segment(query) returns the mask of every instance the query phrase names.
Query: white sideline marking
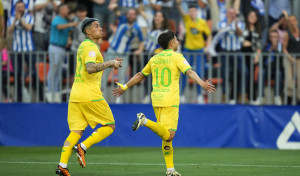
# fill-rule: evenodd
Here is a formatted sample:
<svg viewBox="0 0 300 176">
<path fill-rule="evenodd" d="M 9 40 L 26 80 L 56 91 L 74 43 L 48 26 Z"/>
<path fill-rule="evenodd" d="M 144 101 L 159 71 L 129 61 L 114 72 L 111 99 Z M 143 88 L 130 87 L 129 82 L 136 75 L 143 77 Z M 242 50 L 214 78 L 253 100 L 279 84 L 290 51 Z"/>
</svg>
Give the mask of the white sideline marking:
<svg viewBox="0 0 300 176">
<path fill-rule="evenodd" d="M 205 163 L 201 164 L 190 163 L 188 164 L 176 164 L 174 165 L 183 166 L 209 166 L 228 167 L 256 167 L 275 168 L 300 168 L 300 166 L 296 166 L 294 165 L 290 166 L 284 165 L 259 165 L 253 164 L 255 165 L 249 164 L 209 164 Z M 89 162 L 91 163 L 87 163 L 87 165 L 124 165 L 131 166 L 129 165 L 136 166 L 163 166 L 166 164 L 144 163 L 107 163 Z M 23 161 L 17 162 L 11 161 L 13 162 L 8 161 L 6 162 L 0 162 L 0 164 L 30 164 L 47 165 L 58 164 L 58 162 L 31 162 Z M 71 164 L 79 164 L 74 162 L 72 163 L 68 163 Z"/>
</svg>

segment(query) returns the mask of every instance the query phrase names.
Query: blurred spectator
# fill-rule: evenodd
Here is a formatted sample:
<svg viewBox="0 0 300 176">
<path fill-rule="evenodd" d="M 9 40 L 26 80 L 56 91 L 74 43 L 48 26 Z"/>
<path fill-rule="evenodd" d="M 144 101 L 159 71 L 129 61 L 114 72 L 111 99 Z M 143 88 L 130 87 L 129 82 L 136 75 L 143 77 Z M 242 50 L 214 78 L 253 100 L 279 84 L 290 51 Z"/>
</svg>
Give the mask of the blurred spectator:
<svg viewBox="0 0 300 176">
<path fill-rule="evenodd" d="M 47 78 L 47 82 L 48 92 L 46 93 L 46 97 L 48 102 L 59 102 L 61 101 L 60 92 L 60 86 L 62 79 L 62 74 L 61 76 L 62 70 L 62 63 L 64 62 L 66 50 L 65 48 L 68 42 L 69 37 L 69 33 L 72 28 L 78 25 L 78 22 L 68 22 L 69 8 L 66 4 L 61 4 L 58 8 L 58 13 L 59 13 L 53 20 L 51 24 L 50 37 L 50 43 L 48 51 L 49 51 L 49 64 L 50 64 Z"/>
<path fill-rule="evenodd" d="M 34 6 L 34 0 L 24 0 L 24 1 L 22 0 L 10 0 L 10 16 L 14 16 L 16 11 L 15 6 L 16 8 L 16 3 L 19 3 L 17 2 L 21 1 L 23 2 L 25 6 L 25 10 L 31 12 L 33 12 Z"/>
<path fill-rule="evenodd" d="M 36 0 L 34 5 L 35 13 L 34 33 L 34 41 L 36 45 L 36 50 L 39 51 L 47 51 L 48 49 L 50 35 L 50 31 L 51 23 L 55 15 L 55 11 L 57 10 L 57 6 L 60 4 L 60 0 Z"/>
<path fill-rule="evenodd" d="M 277 30 L 276 31 L 278 32 L 279 40 L 280 43 L 283 44 L 283 41 L 285 32 L 287 32 L 288 26 L 288 15 L 286 11 L 283 11 L 283 13 L 280 18 L 278 22 L 272 23 L 274 24 L 270 27 L 269 31 Z"/>
<path fill-rule="evenodd" d="M 290 12 L 291 14 L 291 0 L 269 0 L 269 27 L 270 27 L 276 22 L 279 20 L 283 10 L 285 10 L 289 16 Z"/>
<path fill-rule="evenodd" d="M 135 9 L 129 9 L 126 14 L 126 16 L 122 15 L 120 11 L 116 11 L 117 16 L 119 16 L 119 22 L 116 33 L 110 43 L 110 47 L 107 52 L 108 56 L 109 59 L 113 59 L 117 56 L 118 56 L 124 59 L 122 69 L 118 69 L 118 79 L 121 83 L 125 82 L 125 77 L 127 70 L 129 62 L 129 53 L 128 53 L 132 47 L 132 42 L 135 37 L 138 37 L 139 41 L 139 45 L 137 49 L 132 53 L 136 56 L 138 56 L 143 52 L 144 44 L 144 39 L 141 31 L 139 26 L 137 25 L 136 20 L 136 16 L 137 14 Z M 106 88 L 107 81 L 109 72 L 104 72 L 104 74 L 102 80 L 102 85 Z"/>
<path fill-rule="evenodd" d="M 32 70 L 28 70 L 30 71 L 32 76 L 36 76 L 35 61 L 35 56 L 28 52 L 34 51 L 36 49 L 35 48 L 32 36 L 32 30 L 34 22 L 34 18 L 30 13 L 26 11 L 25 6 L 25 5 L 22 1 L 18 1 L 15 5 L 15 15 L 13 15 L 9 18 L 8 23 L 8 34 L 13 34 L 13 47 L 12 51 L 16 52 L 13 56 L 12 62 L 16 69 L 17 73 L 17 75 L 15 75 L 15 79 L 17 79 L 17 84 L 18 90 L 17 101 L 21 102 L 22 100 L 23 93 L 22 80 L 26 80 L 25 79 L 22 75 L 22 71 L 24 70 L 22 63 L 23 57 L 28 65 L 32 64 Z"/>
<path fill-rule="evenodd" d="M 12 100 L 11 95 L 10 95 L 8 90 L 7 89 L 7 82 L 12 74 L 13 73 L 13 69 L 11 60 L 9 59 L 8 48 L 8 44 L 5 38 L 0 38 L 0 50 L 2 54 L 2 89 L 4 94 L 5 100 L 5 102 L 12 102 Z"/>
<path fill-rule="evenodd" d="M 261 40 L 260 40 L 262 47 L 266 43 L 268 36 L 267 26 L 265 20 L 265 9 L 263 0 L 243 0 L 241 3 L 241 11 L 246 22 L 247 20 L 249 12 L 252 11 L 256 12 L 257 20 L 258 25 L 260 26 L 261 34 Z"/>
<path fill-rule="evenodd" d="M 75 68 L 76 60 L 77 50 L 79 46 L 86 38 L 85 34 L 82 32 L 80 23 L 83 19 L 87 17 L 87 7 L 84 5 L 82 4 L 78 6 L 76 10 L 76 14 L 72 21 L 74 22 L 78 22 L 78 25 L 73 29 L 72 36 L 71 52 L 72 51 L 69 55 L 70 56 L 68 64 L 69 72 L 72 76 L 75 72 Z"/>
<path fill-rule="evenodd" d="M 210 14 L 212 22 L 212 31 L 214 32 L 218 31 L 218 26 L 219 22 L 226 20 L 226 13 L 228 8 L 233 8 L 235 12 L 235 14 L 239 14 L 240 13 L 239 8 L 240 10 L 240 0 L 209 0 L 210 10 Z"/>
<path fill-rule="evenodd" d="M 250 11 L 247 17 L 246 22 L 246 27 L 244 31 L 243 29 L 243 37 L 242 50 L 245 54 L 246 71 L 245 73 L 247 77 L 246 78 L 246 88 L 248 97 L 247 97 L 251 102 L 249 103 L 254 103 L 253 101 L 253 96 L 256 100 L 257 96 L 254 86 L 255 87 L 257 87 L 257 83 L 250 79 L 251 77 L 253 78 L 254 76 L 250 76 L 251 74 L 254 75 L 255 66 L 259 65 L 258 64 L 261 52 L 261 44 L 260 40 L 261 36 L 261 29 L 259 24 L 258 21 L 257 15 L 255 11 Z M 259 97 L 255 103 L 260 104 L 261 102 L 261 97 Z M 251 96 L 250 98 L 251 90 L 251 85 L 252 87 L 253 93 L 254 93 L 252 98 Z M 252 52 L 254 54 L 254 58 L 252 54 Z M 243 73 L 242 76 L 244 76 Z"/>
<path fill-rule="evenodd" d="M 9 16 L 9 10 L 10 4 L 10 0 L 2 0 L 2 3 L 4 11 L 4 21 L 5 19 L 4 23 L 6 31 L 5 29 L 4 33 L 5 32 L 4 36 L 6 37 L 7 28 L 7 23 Z"/>
<path fill-rule="evenodd" d="M 295 97 L 298 102 L 299 105 L 300 103 L 300 87 L 299 82 L 300 84 L 300 50 L 300 30 L 298 26 L 298 22 L 297 18 L 293 15 L 292 14 L 289 18 L 289 28 L 284 37 L 283 51 L 288 59 L 285 59 L 285 70 L 286 70 L 285 74 L 287 81 L 287 87 L 288 103 L 291 104 L 294 97 Z M 296 86 L 296 97 L 294 96 L 293 96 L 293 91 L 295 87 Z M 297 79 L 298 85 L 296 85 L 296 80 L 297 77 Z"/>
<path fill-rule="evenodd" d="M 166 14 L 161 11 L 156 11 L 154 17 L 152 21 L 152 29 L 147 33 L 145 41 L 145 45 L 144 49 L 145 53 L 144 58 L 144 65 L 142 66 L 145 66 L 150 58 L 155 54 L 156 54 L 162 51 L 162 49 L 158 43 L 158 36 L 162 33 L 167 31 L 168 29 L 168 20 L 166 16 Z M 143 103 L 149 103 L 150 101 L 150 95 L 148 94 L 150 90 L 148 90 L 148 82 L 146 77 L 145 84 L 145 89 L 146 95 L 143 101 Z"/>
<path fill-rule="evenodd" d="M 264 78 L 263 91 L 265 83 L 270 84 L 271 84 L 271 80 L 275 80 L 274 81 L 274 93 L 275 91 L 274 104 L 277 105 L 282 105 L 281 95 L 283 84 L 283 76 L 284 72 L 283 63 L 283 58 L 281 54 L 283 53 L 283 48 L 282 43 L 279 42 L 279 36 L 276 30 L 273 30 L 269 32 L 269 41 L 266 46 L 264 50 L 267 54 L 268 55 L 264 55 L 263 60 L 263 72 Z M 263 93 L 264 95 L 264 90 Z"/>
<path fill-rule="evenodd" d="M 107 35 L 106 38 L 108 38 L 116 31 L 112 30 L 114 29 L 115 13 L 109 8 L 110 2 L 115 0 L 91 0 L 93 3 L 93 16 L 98 19 L 101 26 L 103 28 Z M 112 3 L 114 3 L 113 1 Z"/>
<path fill-rule="evenodd" d="M 205 57 L 204 57 L 199 53 L 204 53 L 204 49 L 207 41 L 207 46 L 210 45 L 211 39 L 211 32 L 208 26 L 206 21 L 197 17 L 197 10 L 196 6 L 189 6 L 188 12 L 189 13 L 185 14 L 181 6 L 181 0 L 177 0 L 177 5 L 180 13 L 183 19 L 185 26 L 186 33 L 185 36 L 185 41 L 183 49 L 183 53 L 188 55 L 184 57 L 189 60 L 190 65 L 193 67 L 195 61 L 196 63 L 196 71 L 199 76 L 201 76 L 201 72 L 204 67 L 205 69 L 206 60 L 205 62 Z M 199 85 L 197 85 L 198 99 L 198 103 L 200 104 L 204 104 L 204 99 L 202 94 L 201 93 L 201 89 Z M 184 91 L 186 83 L 186 77 L 187 76 L 183 75 L 182 84 L 181 89 L 182 87 L 181 94 L 185 92 Z M 184 102 L 185 100 L 185 96 L 181 95 L 181 101 Z M 207 39 L 205 42 L 205 37 Z"/>
<path fill-rule="evenodd" d="M 164 11 L 162 12 L 166 13 L 168 19 L 171 20 L 175 23 L 176 29 L 175 31 L 177 31 L 180 20 L 180 16 L 178 14 L 178 10 L 176 5 L 174 5 L 176 2 L 176 0 L 157 0 L 155 1 L 149 0 L 150 4 L 155 11 Z"/>
<path fill-rule="evenodd" d="M 0 1 L 0 38 L 3 37 L 4 37 L 6 28 L 5 23 L 4 11 L 2 1 Z"/>
<path fill-rule="evenodd" d="M 158 43 L 157 39 L 160 34 L 167 31 L 168 29 L 168 20 L 165 13 L 161 11 L 156 11 L 152 22 L 152 28 L 147 34 L 145 42 L 145 51 L 150 54 L 156 54 L 160 52 L 161 50 L 161 48 L 159 44 Z"/>
<path fill-rule="evenodd" d="M 238 53 L 240 52 L 241 48 L 241 40 L 243 33 L 244 28 L 244 24 L 236 17 L 236 13 L 234 9 L 233 8 L 229 8 L 226 13 L 227 18 L 224 21 L 220 21 L 218 25 L 219 30 L 222 30 L 226 28 L 230 28 L 230 31 L 224 35 L 220 42 L 221 50 L 220 50 L 224 55 L 221 56 L 222 77 L 224 81 L 222 82 L 223 92 L 223 100 L 226 100 L 226 90 L 230 95 L 230 99 L 231 99 L 229 103 L 234 104 L 236 103 L 236 99 L 234 99 L 234 90 L 235 88 L 233 87 L 234 69 L 238 69 L 238 73 L 239 72 L 237 76 L 240 76 L 241 66 L 239 62 L 238 67 L 239 68 L 234 68 L 234 60 L 238 60 Z M 229 85 L 225 84 L 227 79 L 229 80 Z M 226 71 L 227 72 L 229 77 L 225 79 L 226 75 Z M 231 92 L 228 91 L 230 90 Z"/>
<path fill-rule="evenodd" d="M 138 25 L 141 29 L 143 33 L 143 36 L 146 37 L 148 31 L 152 26 L 151 27 L 154 13 L 153 12 L 152 8 L 148 0 L 138 0 L 140 1 L 139 3 L 138 12 L 137 21 Z"/>
<path fill-rule="evenodd" d="M 208 14 L 207 15 L 208 11 L 208 1 L 206 0 L 183 0 L 181 6 L 182 4 L 182 8 L 184 12 L 187 12 L 189 7 L 191 6 L 195 6 L 197 9 L 197 18 L 201 18 L 202 19 L 207 20 Z"/>
<path fill-rule="evenodd" d="M 245 20 L 246 21 L 250 12 L 251 11 L 255 11 L 257 15 L 258 22 L 260 26 L 261 29 L 264 29 L 266 25 L 265 24 L 264 16 L 265 14 L 265 9 L 263 0 L 243 0 L 241 3 L 241 11 Z"/>
<path fill-rule="evenodd" d="M 79 5 L 76 10 L 76 15 L 74 19 L 73 20 L 74 22 L 78 22 L 78 25 L 74 28 L 72 36 L 72 40 L 71 51 L 76 52 L 79 46 L 84 39 L 86 39 L 84 32 L 83 34 L 82 32 L 80 23 L 83 19 L 87 17 L 87 7 L 84 5 Z"/>
</svg>

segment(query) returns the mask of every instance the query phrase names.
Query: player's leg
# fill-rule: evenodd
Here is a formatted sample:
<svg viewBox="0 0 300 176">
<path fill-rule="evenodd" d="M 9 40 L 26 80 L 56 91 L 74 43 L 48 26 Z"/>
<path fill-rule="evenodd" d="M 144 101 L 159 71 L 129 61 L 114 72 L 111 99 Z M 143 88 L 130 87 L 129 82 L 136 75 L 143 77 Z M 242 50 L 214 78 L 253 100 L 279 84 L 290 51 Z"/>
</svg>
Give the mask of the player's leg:
<svg viewBox="0 0 300 176">
<path fill-rule="evenodd" d="M 144 126 L 148 128 L 158 135 L 163 140 L 168 140 L 170 138 L 170 134 L 169 130 L 160 124 L 152 121 L 146 118 L 144 114 L 142 113 L 138 113 L 137 116 L 137 120 L 134 122 L 132 127 L 133 131 L 136 131 L 140 126 Z M 159 108 L 154 108 L 154 111 L 160 111 Z"/>
<path fill-rule="evenodd" d="M 97 129 L 84 141 L 80 144 L 85 151 L 93 145 L 100 142 L 104 139 L 111 135 L 113 132 L 115 128 L 115 124 L 110 124 L 112 125 L 106 125 L 101 127 Z"/>
<path fill-rule="evenodd" d="M 60 161 L 58 168 L 56 169 L 56 173 L 59 175 L 66 176 L 64 175 L 69 175 L 69 173 L 67 167 L 68 161 L 72 153 L 72 150 L 76 143 L 78 143 L 78 142 L 82 135 L 84 130 L 87 126 L 88 124 L 82 114 L 80 108 L 79 103 L 74 103 L 70 102 L 68 108 L 68 121 L 69 127 L 71 131 L 69 135 L 65 141 L 62 149 Z"/>
<path fill-rule="evenodd" d="M 172 141 L 175 136 L 178 122 L 179 107 L 167 107 L 163 108 L 159 107 L 154 107 L 154 111 L 157 119 L 157 123 L 154 122 L 146 118 L 144 114 L 142 113 L 137 114 L 138 118 L 134 123 L 133 126 L 133 130 L 135 131 L 141 126 L 145 126 L 154 132 L 163 139 L 162 146 L 163 154 L 164 156 L 167 169 L 167 175 L 170 176 L 180 176 L 180 174 L 176 171 L 175 170 L 173 160 L 173 150 Z"/>
<path fill-rule="evenodd" d="M 177 128 L 178 123 L 179 111 L 179 107 L 164 107 L 163 109 L 162 107 L 160 114 L 156 114 L 157 119 L 160 124 L 169 130 L 170 134 L 170 136 L 168 140 L 163 140 L 162 143 L 162 148 L 163 154 L 165 161 L 167 170 L 166 175 L 169 176 L 180 176 L 180 175 L 175 169 L 173 159 L 173 150 L 172 141 L 175 136 Z"/>
<path fill-rule="evenodd" d="M 175 169 L 173 159 L 173 151 L 172 140 L 175 135 L 175 131 L 169 130 L 173 137 L 170 137 L 170 140 L 164 141 L 163 139 L 162 143 L 162 147 L 163 155 L 164 157 L 167 170 L 166 175 L 169 176 L 180 176 L 180 175 Z"/>
<path fill-rule="evenodd" d="M 72 153 L 72 150 L 74 146 L 79 140 L 81 137 L 83 133 L 83 130 L 73 130 L 75 131 L 71 131 L 69 135 L 65 141 L 62 149 L 60 161 L 58 166 L 56 170 L 56 174 L 63 176 L 68 176 L 70 175 L 68 170 L 67 167 L 68 161 Z"/>
<path fill-rule="evenodd" d="M 86 140 L 81 143 L 76 145 L 74 149 L 77 155 L 79 164 L 84 168 L 85 166 L 86 168 L 85 156 L 86 150 L 90 148 L 93 145 L 100 142 L 112 134 L 115 128 L 115 124 L 113 116 L 111 111 L 108 105 L 104 99 L 100 101 L 84 103 L 83 110 L 84 108 L 84 114 L 87 120 L 89 125 L 93 128 L 95 128 L 98 124 L 102 124 L 102 127 L 99 128 L 94 131 Z"/>
</svg>

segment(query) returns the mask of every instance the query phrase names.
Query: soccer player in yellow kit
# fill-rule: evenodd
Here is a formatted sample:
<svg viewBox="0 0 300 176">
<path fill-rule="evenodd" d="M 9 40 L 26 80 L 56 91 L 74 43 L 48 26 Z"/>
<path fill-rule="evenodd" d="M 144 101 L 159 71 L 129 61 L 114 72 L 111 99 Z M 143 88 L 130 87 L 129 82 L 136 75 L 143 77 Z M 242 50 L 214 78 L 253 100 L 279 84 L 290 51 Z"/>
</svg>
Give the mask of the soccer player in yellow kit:
<svg viewBox="0 0 300 176">
<path fill-rule="evenodd" d="M 85 153 L 88 148 L 104 139 L 110 135 L 111 135 L 115 128 L 115 123 L 111 109 L 103 97 L 101 90 L 101 80 L 103 71 L 108 68 L 113 68 L 118 69 L 121 65 L 122 59 L 118 58 L 106 62 L 105 63 L 97 45 L 98 41 L 103 38 L 103 32 L 97 19 L 95 18 L 86 18 L 82 21 L 81 26 L 82 32 L 88 37 L 79 45 L 77 53 L 77 63 L 75 77 L 70 96 L 68 111 L 68 123 L 71 132 L 65 141 L 62 149 L 60 162 L 56 170 L 56 174 L 63 176 L 70 176 L 67 166 L 68 161 L 73 150 L 76 152 L 79 164 L 84 168 L 86 166 L 85 157 Z M 94 129 L 99 123 L 103 126 L 94 131 L 86 140 L 79 144 L 77 144 L 85 129 L 89 125 Z"/>
<path fill-rule="evenodd" d="M 178 41 L 173 32 L 169 31 L 161 34 L 158 38 L 158 42 L 164 50 L 158 54 L 152 57 L 142 71 L 136 74 L 124 85 L 117 83 L 119 87 L 113 90 L 114 96 L 120 96 L 129 88 L 139 83 L 152 72 L 152 83 L 153 89 L 151 95 L 152 103 L 157 121 L 156 123 L 146 118 L 143 113 L 137 113 L 137 119 L 133 124 L 132 128 L 135 132 L 141 125 L 147 127 L 161 137 L 162 141 L 162 149 L 167 169 L 166 176 L 180 176 L 180 174 L 175 170 L 173 162 L 173 152 L 172 141 L 175 135 L 177 128 L 179 113 L 179 85 L 180 71 L 187 75 L 195 82 L 208 92 L 211 93 L 215 91 L 214 85 L 209 83 L 210 79 L 202 81 L 197 74 L 191 67 L 182 54 L 176 53 L 178 49 Z"/>
</svg>

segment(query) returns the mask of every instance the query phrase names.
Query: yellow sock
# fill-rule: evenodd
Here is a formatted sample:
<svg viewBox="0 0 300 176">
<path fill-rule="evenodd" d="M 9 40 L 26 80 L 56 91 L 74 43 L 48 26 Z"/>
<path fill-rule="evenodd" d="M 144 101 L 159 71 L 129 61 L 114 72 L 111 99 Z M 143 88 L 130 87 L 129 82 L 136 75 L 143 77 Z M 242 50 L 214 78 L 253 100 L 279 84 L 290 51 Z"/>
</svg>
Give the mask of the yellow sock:
<svg viewBox="0 0 300 176">
<path fill-rule="evenodd" d="M 172 141 L 170 141 L 172 142 L 162 141 L 162 149 L 166 165 L 167 169 L 170 168 L 174 168 L 173 159 L 173 152 Z"/>
<path fill-rule="evenodd" d="M 60 163 L 63 163 L 67 165 L 69 159 L 72 153 L 73 148 L 76 143 L 78 142 L 81 137 L 81 135 L 78 135 L 80 134 L 74 132 L 70 132 L 70 133 L 66 140 L 65 141 L 64 145 L 62 149 Z"/>
<path fill-rule="evenodd" d="M 170 132 L 167 130 L 169 129 L 167 129 L 161 125 L 152 121 L 148 119 L 147 118 L 147 122 L 145 126 L 147 127 L 154 132 L 164 140 L 164 141 L 169 139 L 170 135 Z"/>
<path fill-rule="evenodd" d="M 91 146 L 97 143 L 98 143 L 113 133 L 113 129 L 111 127 L 107 126 L 104 126 L 99 128 L 94 132 L 84 141 L 81 143 L 85 145 L 86 149 L 90 148 Z"/>
</svg>

